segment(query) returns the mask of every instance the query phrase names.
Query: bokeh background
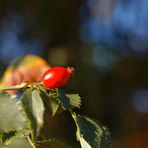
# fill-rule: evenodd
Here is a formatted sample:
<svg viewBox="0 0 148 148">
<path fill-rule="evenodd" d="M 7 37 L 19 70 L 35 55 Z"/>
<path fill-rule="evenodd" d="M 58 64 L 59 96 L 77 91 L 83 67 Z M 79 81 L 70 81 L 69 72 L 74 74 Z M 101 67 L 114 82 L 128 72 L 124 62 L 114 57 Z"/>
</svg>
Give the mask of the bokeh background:
<svg viewBox="0 0 148 148">
<path fill-rule="evenodd" d="M 148 65 L 148 0 L 70 0 L 20 0 L 0 0 L 0 67 L 1 65 L 0 73 L 2 78 L 5 68 L 9 65 L 11 61 L 20 56 L 30 54 L 34 54 L 43 57 L 52 66 L 60 65 L 63 66 L 71 66 L 76 69 L 75 74 L 68 85 L 64 88 L 67 93 L 79 93 L 83 99 L 82 108 L 76 112 L 83 114 L 87 114 L 88 116 L 96 119 L 109 128 L 111 134 L 112 148 L 148 148 Z M 64 117 L 60 117 L 51 123 L 52 130 L 46 130 L 52 135 L 57 135 L 65 142 L 73 145 L 72 147 L 78 147 L 75 138 L 72 120 L 69 119 L 69 115 L 65 114 Z"/>
</svg>

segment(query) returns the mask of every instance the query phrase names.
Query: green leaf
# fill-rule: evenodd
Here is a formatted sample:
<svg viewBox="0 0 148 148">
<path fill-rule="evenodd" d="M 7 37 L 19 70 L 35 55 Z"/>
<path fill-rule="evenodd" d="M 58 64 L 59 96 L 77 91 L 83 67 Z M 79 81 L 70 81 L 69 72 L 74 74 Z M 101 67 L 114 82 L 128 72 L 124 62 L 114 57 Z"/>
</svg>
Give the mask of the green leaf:
<svg viewBox="0 0 148 148">
<path fill-rule="evenodd" d="M 47 98 L 48 94 L 47 90 L 42 86 L 44 85 L 38 84 L 37 86 L 39 89 L 41 93 L 42 91 L 42 95 L 45 95 Z M 47 95 L 47 96 L 46 96 L 46 95 Z"/>
<path fill-rule="evenodd" d="M 64 91 L 61 89 L 56 89 L 57 95 L 61 103 L 61 105 L 62 105 L 64 110 L 70 110 L 76 107 L 80 107 L 81 101 L 81 99 L 79 95 L 77 94 L 67 94 L 65 95 Z"/>
<path fill-rule="evenodd" d="M 70 103 L 71 107 L 70 106 L 71 109 L 76 107 L 79 108 L 80 108 L 81 103 L 81 99 L 79 95 L 77 94 L 66 94 L 65 96 L 67 97 Z"/>
<path fill-rule="evenodd" d="M 12 143 L 6 146 L 7 145 L 1 144 L 0 143 L 0 148 L 33 148 L 30 144 L 28 140 L 25 138 L 21 139 L 17 139 Z"/>
<path fill-rule="evenodd" d="M 60 104 L 60 100 L 58 99 L 56 95 L 49 94 L 49 100 L 50 98 L 49 102 L 52 113 L 52 116 L 54 116 L 58 110 Z"/>
<path fill-rule="evenodd" d="M 48 93 L 43 86 L 40 85 L 38 86 L 40 90 L 41 96 L 45 101 L 48 105 L 52 113 L 52 117 L 53 116 L 58 112 L 58 113 L 64 110 L 70 110 L 76 107 L 78 107 L 79 108 L 81 103 L 81 99 L 79 95 L 77 94 L 67 94 L 65 95 L 64 91 L 61 89 L 52 89 L 48 90 Z"/>
<path fill-rule="evenodd" d="M 0 92 L 0 133 L 5 133 L 13 131 L 19 131 L 25 129 L 29 127 L 28 120 L 24 113 L 20 103 L 20 101 L 19 101 L 14 98 L 13 98 L 6 93 Z"/>
<path fill-rule="evenodd" d="M 32 92 L 32 101 L 33 105 L 32 103 L 33 107 L 33 114 L 36 119 L 37 125 L 37 133 L 39 133 L 41 127 L 43 126 L 44 122 L 44 116 L 43 118 L 44 114 L 44 110 L 45 111 L 43 102 L 41 97 L 40 96 L 39 92 L 38 91 L 34 89 Z"/>
<path fill-rule="evenodd" d="M 67 146 L 63 143 L 57 140 L 52 138 L 53 139 L 49 139 L 41 141 L 36 141 L 36 145 L 35 143 L 36 147 L 37 148 L 67 148 Z"/>
<path fill-rule="evenodd" d="M 40 90 L 40 95 L 47 104 L 49 107 L 51 111 L 53 117 L 55 115 L 58 110 L 60 104 L 60 100 L 58 98 L 56 94 L 56 91 L 54 90 L 50 90 L 49 94 L 46 90 L 45 90 L 43 86 L 39 85 L 38 86 Z"/>
<path fill-rule="evenodd" d="M 109 148 L 109 145 L 101 145 L 101 143 L 104 139 L 104 130 L 102 130 L 102 124 L 101 126 L 96 123 L 96 122 L 89 118 L 84 116 L 78 115 L 77 115 L 74 113 L 72 113 L 72 116 L 76 124 L 77 130 L 76 134 L 78 142 L 79 141 L 80 141 L 81 147 L 84 148 Z M 109 144 L 109 141 L 108 142 Z"/>
<path fill-rule="evenodd" d="M 32 128 L 34 131 L 34 135 L 35 137 L 39 135 L 40 129 L 42 128 L 44 121 L 43 117 L 44 113 L 44 105 L 41 97 L 40 96 L 39 91 L 35 89 L 31 90 L 32 89 L 28 89 L 23 93 L 22 98 L 22 103 L 23 107 L 27 114 L 29 119 L 30 119 Z"/>
<path fill-rule="evenodd" d="M 110 133 L 108 129 L 106 127 L 102 126 L 101 127 L 103 131 L 103 134 L 101 140 L 101 148 L 109 148 L 111 144 L 110 142 L 111 140 Z"/>
<path fill-rule="evenodd" d="M 32 132 L 28 129 L 23 129 L 25 130 L 18 131 L 14 131 L 7 133 L 3 133 L 2 136 L 2 144 L 3 142 L 6 146 L 7 145 L 11 143 L 15 140 L 19 138 L 24 138 L 30 134 Z"/>
<path fill-rule="evenodd" d="M 68 110 L 72 107 L 70 103 L 68 96 L 67 98 L 63 90 L 61 89 L 55 89 L 56 93 L 57 96 L 60 101 L 61 104 L 64 110 Z"/>
<path fill-rule="evenodd" d="M 65 95 L 64 91 L 61 89 L 52 89 L 54 90 L 50 90 L 48 96 L 49 94 L 49 98 L 50 104 L 55 104 L 59 107 L 62 107 L 58 110 L 62 111 L 63 110 L 70 110 L 76 107 L 80 107 L 81 99 L 77 94 L 69 94 Z M 53 107 L 52 108 L 53 110 Z"/>
<path fill-rule="evenodd" d="M 2 144 L 2 134 L 0 132 L 0 144 Z"/>
<path fill-rule="evenodd" d="M 13 90 L 17 90 L 22 89 L 28 84 L 26 83 L 22 82 L 24 83 L 22 83 L 18 85 L 10 86 L 2 88 L 0 90 L 1 91 Z"/>
</svg>

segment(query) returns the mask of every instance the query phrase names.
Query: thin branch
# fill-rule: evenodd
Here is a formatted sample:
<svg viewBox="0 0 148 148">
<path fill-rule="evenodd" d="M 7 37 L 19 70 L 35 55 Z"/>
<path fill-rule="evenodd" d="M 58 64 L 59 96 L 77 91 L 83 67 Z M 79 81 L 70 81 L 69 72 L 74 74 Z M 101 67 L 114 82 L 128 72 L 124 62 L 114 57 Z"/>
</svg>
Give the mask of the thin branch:
<svg viewBox="0 0 148 148">
<path fill-rule="evenodd" d="M 32 148 L 36 148 L 34 144 L 31 140 L 29 136 L 27 136 L 27 138 L 29 142 L 32 147 Z"/>
<path fill-rule="evenodd" d="M 0 89 L 0 91 L 14 90 L 18 90 L 23 88 L 26 87 L 27 83 L 21 83 L 21 84 L 13 86 L 7 87 Z"/>
</svg>

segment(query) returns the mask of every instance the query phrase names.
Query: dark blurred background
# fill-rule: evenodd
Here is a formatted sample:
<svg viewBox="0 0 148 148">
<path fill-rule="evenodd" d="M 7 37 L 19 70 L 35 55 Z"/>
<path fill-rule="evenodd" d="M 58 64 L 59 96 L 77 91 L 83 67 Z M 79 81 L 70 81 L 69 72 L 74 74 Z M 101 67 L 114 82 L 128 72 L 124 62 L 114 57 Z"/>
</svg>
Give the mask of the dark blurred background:
<svg viewBox="0 0 148 148">
<path fill-rule="evenodd" d="M 75 74 L 70 83 L 65 87 L 65 91 L 69 93 L 79 93 L 82 98 L 82 108 L 76 112 L 86 114 L 90 117 L 96 119 L 109 128 L 111 135 L 113 148 L 148 148 L 148 65 L 148 0 L 70 0 L 13 0 L 0 0 L 0 57 L 1 75 L 12 60 L 20 56 L 28 54 L 34 54 L 42 57 L 47 60 L 51 66 L 61 65 L 74 67 L 76 70 Z M 54 129 L 57 135 L 65 136 L 67 143 L 72 144 L 74 137 L 71 133 L 75 130 L 71 127 L 72 122 L 67 115 L 61 123 L 64 130 L 59 129 L 58 125 Z M 69 120 L 69 125 L 64 126 Z M 72 131 L 68 132 L 68 127 Z"/>
</svg>

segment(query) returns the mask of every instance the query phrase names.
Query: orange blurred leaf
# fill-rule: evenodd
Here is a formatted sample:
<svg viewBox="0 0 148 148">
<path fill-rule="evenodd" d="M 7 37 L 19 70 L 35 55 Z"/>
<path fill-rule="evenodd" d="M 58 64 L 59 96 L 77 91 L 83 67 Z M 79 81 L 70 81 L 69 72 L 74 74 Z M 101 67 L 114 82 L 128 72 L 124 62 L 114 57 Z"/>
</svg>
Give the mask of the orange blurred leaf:
<svg viewBox="0 0 148 148">
<path fill-rule="evenodd" d="M 41 78 L 45 71 L 50 68 L 50 67 L 44 59 L 40 57 L 33 55 L 27 55 L 22 57 L 21 57 L 12 62 L 8 67 L 5 72 L 0 82 L 0 88 L 6 87 L 19 84 L 23 81 L 28 81 L 32 82 L 36 81 L 40 81 Z"/>
</svg>

